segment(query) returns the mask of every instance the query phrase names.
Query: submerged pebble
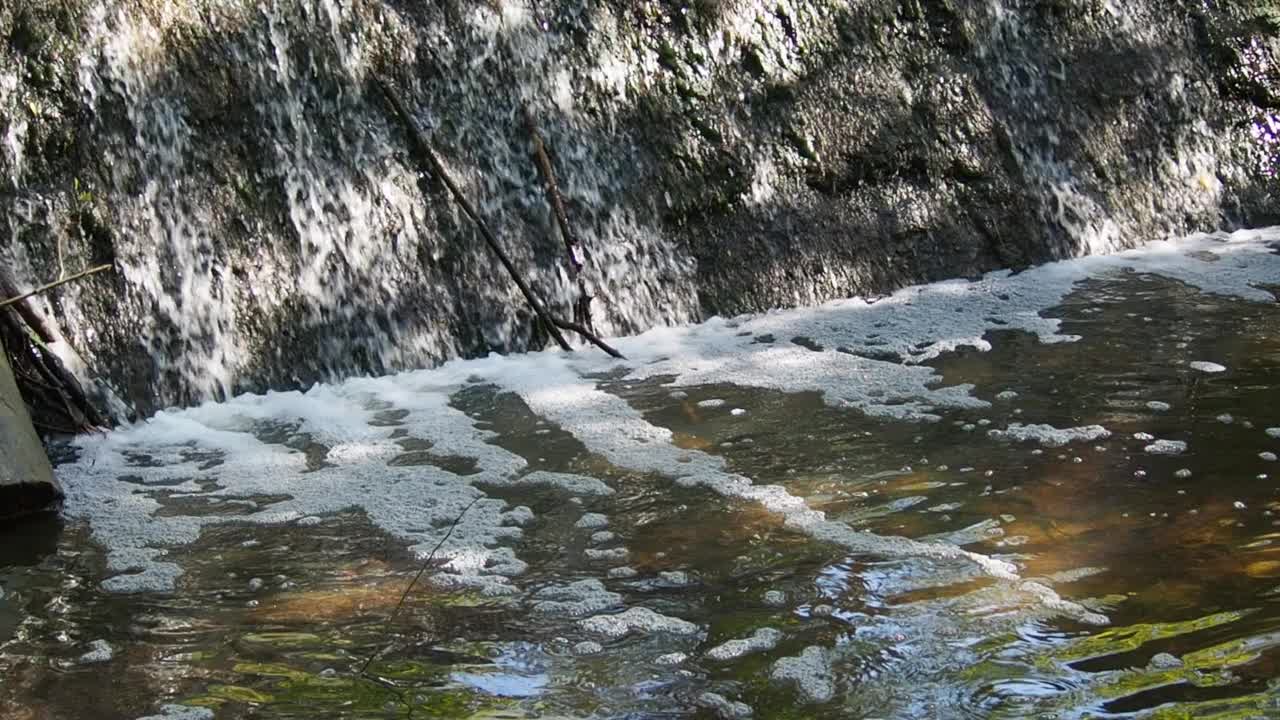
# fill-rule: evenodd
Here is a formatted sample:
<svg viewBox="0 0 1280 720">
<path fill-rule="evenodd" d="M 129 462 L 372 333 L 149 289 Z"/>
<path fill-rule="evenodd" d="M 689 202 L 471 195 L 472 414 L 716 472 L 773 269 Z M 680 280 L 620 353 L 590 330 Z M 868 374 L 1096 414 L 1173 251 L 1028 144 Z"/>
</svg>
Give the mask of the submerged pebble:
<svg viewBox="0 0 1280 720">
<path fill-rule="evenodd" d="M 1192 470 L 1185 468 L 1177 470 L 1174 474 L 1176 478 L 1183 479 L 1190 478 L 1192 475 Z"/>
<path fill-rule="evenodd" d="M 1269 462 L 1273 462 L 1277 460 L 1277 455 L 1274 453 L 1269 451 L 1265 451 L 1258 454 L 1259 458 L 1265 461 Z"/>
<path fill-rule="evenodd" d="M 699 401 L 696 403 L 699 408 L 709 409 L 721 407 L 725 405 L 726 401 L 722 399 L 715 398 Z"/>
<path fill-rule="evenodd" d="M 687 653 L 678 652 L 674 652 L 658 656 L 654 660 L 654 664 L 665 665 L 677 665 L 685 662 L 688 658 Z"/>
<path fill-rule="evenodd" d="M 783 591 L 777 590 L 770 590 L 765 593 L 763 597 L 764 604 L 773 607 L 781 607 L 785 605 L 787 601 L 786 595 Z"/>
<path fill-rule="evenodd" d="M 1160 412 L 1164 412 L 1170 410 L 1172 406 L 1168 403 L 1160 401 L 1149 401 L 1145 404 L 1147 408 L 1153 411 Z"/>
<path fill-rule="evenodd" d="M 1192 369 L 1211 374 L 1224 372 L 1228 369 L 1224 366 L 1216 363 L 1205 361 L 1194 361 L 1188 364 Z"/>
</svg>

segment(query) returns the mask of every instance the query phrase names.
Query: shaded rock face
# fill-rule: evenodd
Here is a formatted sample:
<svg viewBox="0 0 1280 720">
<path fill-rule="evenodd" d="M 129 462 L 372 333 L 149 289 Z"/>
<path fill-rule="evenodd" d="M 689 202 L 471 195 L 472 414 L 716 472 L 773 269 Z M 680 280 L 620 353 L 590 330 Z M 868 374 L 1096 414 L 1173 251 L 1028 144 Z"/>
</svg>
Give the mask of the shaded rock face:
<svg viewBox="0 0 1280 720">
<path fill-rule="evenodd" d="M 574 295 L 519 112 L 527 103 L 548 141 L 572 222 L 584 244 L 598 330 L 613 333 L 823 300 L 1117 248 L 1160 235 L 1277 222 L 1277 16 L 1272 3 L 1038 1 L 692 2 L 418 3 L 396 0 L 71 1 L 10 4 L 0 13 L 0 254 L 20 283 L 35 284 L 94 262 L 116 261 L 121 271 L 70 286 L 43 300 L 96 374 L 143 413 L 245 390 L 300 386 L 327 377 L 429 365 L 449 358 L 540 347 L 545 341 L 518 294 L 438 181 L 417 171 L 405 133 L 376 92 L 375 76 L 391 83 L 529 280 L 566 314 Z"/>
<path fill-rule="evenodd" d="M 0 350 L 0 521 L 52 509 L 61 503 L 63 492 L 53 475 L 52 468 L 33 426 L 16 384 L 5 354 Z"/>
</svg>

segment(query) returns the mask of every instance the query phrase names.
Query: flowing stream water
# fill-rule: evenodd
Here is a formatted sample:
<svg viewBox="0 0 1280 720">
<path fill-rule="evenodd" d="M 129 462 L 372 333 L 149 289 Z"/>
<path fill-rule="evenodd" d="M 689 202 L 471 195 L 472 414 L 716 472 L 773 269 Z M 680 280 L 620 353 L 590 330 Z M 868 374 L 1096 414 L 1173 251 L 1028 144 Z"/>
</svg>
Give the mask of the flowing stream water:
<svg viewBox="0 0 1280 720">
<path fill-rule="evenodd" d="M 63 520 L 29 524 L 0 543 L 0 714 L 6 718 L 747 718 L 1263 718 L 1280 716 L 1280 453 L 1279 230 L 1155 243 L 1138 251 L 913 288 L 889 296 L 656 331 L 618 341 L 625 363 L 584 351 L 458 361 L 438 368 L 180 409 L 59 449 L 68 501 Z M 429 571 L 392 620 L 400 595 L 427 556 Z"/>
</svg>

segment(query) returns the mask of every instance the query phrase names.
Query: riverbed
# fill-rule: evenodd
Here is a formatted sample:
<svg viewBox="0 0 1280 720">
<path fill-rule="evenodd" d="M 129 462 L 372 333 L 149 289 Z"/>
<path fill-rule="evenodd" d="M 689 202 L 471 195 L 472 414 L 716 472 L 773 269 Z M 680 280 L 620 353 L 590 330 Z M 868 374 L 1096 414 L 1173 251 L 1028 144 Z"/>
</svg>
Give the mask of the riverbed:
<svg viewBox="0 0 1280 720">
<path fill-rule="evenodd" d="M 1280 318 L 1280 230 L 1263 230 L 1154 243 L 1136 251 L 905 289 L 892 295 L 657 330 L 616 342 L 626 362 L 586 349 L 454 362 L 438 368 L 162 412 L 148 421 L 58 448 L 58 474 L 69 494 L 64 516 L 5 536 L 0 556 L 0 712 L 6 718 L 740 718 L 1280 717 Z"/>
</svg>

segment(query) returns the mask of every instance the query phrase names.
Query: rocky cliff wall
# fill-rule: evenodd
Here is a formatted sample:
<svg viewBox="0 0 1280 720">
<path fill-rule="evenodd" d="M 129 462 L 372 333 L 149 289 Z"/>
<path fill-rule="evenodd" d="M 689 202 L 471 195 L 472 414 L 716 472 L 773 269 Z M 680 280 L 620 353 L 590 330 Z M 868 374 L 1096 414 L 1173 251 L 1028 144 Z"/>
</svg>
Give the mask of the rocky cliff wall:
<svg viewBox="0 0 1280 720">
<path fill-rule="evenodd" d="M 373 85 L 381 77 L 399 90 L 441 155 L 531 281 L 563 308 L 574 295 L 519 112 L 527 104 L 547 140 L 572 221 L 587 250 L 586 273 L 601 331 L 626 334 L 657 325 L 891 290 L 898 286 L 1120 248 L 1161 235 L 1276 222 L 1280 78 L 1276 3 L 1059 0 L 866 0 L 859 2 L 410 2 L 406 0 L 19 0 L 0 8 L 0 258 L 17 284 L 31 286 L 97 262 L 114 261 L 119 272 L 71 285 L 40 300 L 94 373 L 142 413 L 240 391 L 304 385 L 320 378 L 427 365 L 452 357 L 526 349 L 544 343 L 520 297 L 438 181 L 419 174 L 405 136 Z"/>
</svg>

